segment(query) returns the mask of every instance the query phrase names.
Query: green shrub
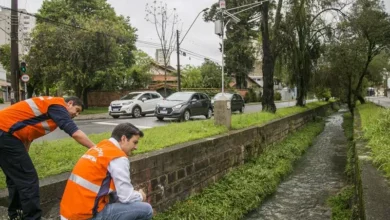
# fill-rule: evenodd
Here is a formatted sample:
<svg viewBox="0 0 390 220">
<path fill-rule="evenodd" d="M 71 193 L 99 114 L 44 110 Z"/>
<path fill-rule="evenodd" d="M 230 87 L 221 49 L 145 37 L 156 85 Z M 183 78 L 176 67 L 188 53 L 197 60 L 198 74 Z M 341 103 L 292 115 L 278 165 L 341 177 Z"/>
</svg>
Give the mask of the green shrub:
<svg viewBox="0 0 390 220">
<path fill-rule="evenodd" d="M 274 100 L 276 101 L 280 101 L 282 98 L 281 93 L 277 92 L 275 92 L 274 95 Z"/>
<path fill-rule="evenodd" d="M 351 219 L 352 215 L 352 207 L 350 207 L 350 202 L 354 194 L 354 187 L 352 186 L 348 186 L 344 188 L 338 193 L 338 194 L 330 198 L 327 202 L 330 207 L 331 207 L 332 211 L 332 220 Z"/>
<path fill-rule="evenodd" d="M 246 93 L 247 98 L 247 102 L 257 102 L 258 100 L 257 95 L 253 88 L 249 88 L 247 94 Z"/>
<path fill-rule="evenodd" d="M 244 97 L 244 101 L 245 103 L 249 103 L 250 102 L 250 98 L 247 92 L 246 95 Z"/>
<path fill-rule="evenodd" d="M 3 104 L 4 103 L 4 99 L 2 98 L 0 98 L 0 104 Z"/>
<path fill-rule="evenodd" d="M 322 100 L 329 101 L 329 100 L 331 97 L 331 90 L 328 88 L 319 88 L 315 90 L 315 96 L 316 96 L 318 100 Z"/>
</svg>

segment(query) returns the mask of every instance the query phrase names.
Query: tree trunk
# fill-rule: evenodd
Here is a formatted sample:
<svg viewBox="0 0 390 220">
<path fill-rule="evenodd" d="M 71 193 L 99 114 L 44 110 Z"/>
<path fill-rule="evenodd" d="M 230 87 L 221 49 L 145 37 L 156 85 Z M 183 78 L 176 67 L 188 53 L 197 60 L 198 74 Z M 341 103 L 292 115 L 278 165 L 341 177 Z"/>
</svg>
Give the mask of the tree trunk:
<svg viewBox="0 0 390 220">
<path fill-rule="evenodd" d="M 347 102 L 349 110 L 350 111 L 352 116 L 354 115 L 354 103 L 352 99 L 353 97 L 352 98 L 353 93 L 352 88 L 352 78 L 353 77 L 349 76 L 348 83 L 348 89 L 347 100 L 348 98 Z"/>
<path fill-rule="evenodd" d="M 262 37 L 263 57 L 263 64 L 262 68 L 263 74 L 263 81 L 264 79 L 263 88 L 262 111 L 265 111 L 275 113 L 276 111 L 276 107 L 274 101 L 274 84 L 273 80 L 274 62 L 274 58 L 271 49 L 271 44 L 269 34 L 269 25 L 268 21 L 269 19 L 268 15 L 269 11 L 269 2 L 264 2 L 261 11 L 262 15 L 261 28 Z"/>
<path fill-rule="evenodd" d="M 78 98 L 82 98 L 83 90 L 82 86 L 80 85 L 75 85 L 75 93 Z"/>
<path fill-rule="evenodd" d="M 48 93 L 50 93 L 49 91 L 49 87 L 47 85 L 45 88 L 46 90 L 45 95 L 47 96 L 51 95 Z"/>
<path fill-rule="evenodd" d="M 366 102 L 362 95 L 361 94 L 357 94 L 356 97 L 359 101 L 361 104 L 365 104 Z"/>
<path fill-rule="evenodd" d="M 164 84 L 164 97 L 167 97 L 167 71 L 166 70 L 167 66 L 165 63 L 164 68 L 165 66 L 164 71 L 164 77 L 165 75 Z"/>
<path fill-rule="evenodd" d="M 28 98 L 32 98 L 33 93 L 35 88 L 33 85 L 29 84 L 27 84 L 27 94 Z"/>
<path fill-rule="evenodd" d="M 83 92 L 82 99 L 83 99 L 84 109 L 88 109 L 89 105 L 88 107 L 88 93 L 89 89 L 87 88 L 85 88 Z"/>
<path fill-rule="evenodd" d="M 372 45 L 370 42 L 369 47 L 369 49 L 366 62 L 363 70 L 361 75 L 360 75 L 358 83 L 355 90 L 355 97 L 359 100 L 361 104 L 365 104 L 365 101 L 363 97 L 362 96 L 360 91 L 362 90 L 363 80 L 365 76 L 367 73 L 369 65 L 373 58 L 372 53 Z"/>
<path fill-rule="evenodd" d="M 304 84 L 304 80 L 302 74 L 303 73 L 298 73 L 297 92 L 297 99 L 296 106 L 301 106 L 301 107 L 305 106 L 305 94 L 304 89 L 305 91 Z"/>
</svg>

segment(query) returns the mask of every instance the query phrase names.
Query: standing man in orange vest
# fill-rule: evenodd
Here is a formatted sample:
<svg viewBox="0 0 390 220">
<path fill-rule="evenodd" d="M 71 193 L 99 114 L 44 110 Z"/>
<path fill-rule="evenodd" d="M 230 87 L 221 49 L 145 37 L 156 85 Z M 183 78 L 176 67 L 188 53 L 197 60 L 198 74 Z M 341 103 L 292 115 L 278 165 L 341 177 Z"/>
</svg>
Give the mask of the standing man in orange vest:
<svg viewBox="0 0 390 220">
<path fill-rule="evenodd" d="M 143 137 L 143 132 L 133 125 L 129 123 L 124 123 L 116 126 L 113 131 L 110 139 L 101 141 L 97 146 L 88 150 L 78 161 L 69 177 L 61 202 L 60 207 L 61 220 L 82 220 L 86 219 L 101 220 L 136 220 L 151 219 L 153 214 L 152 206 L 146 202 L 146 195 L 142 190 L 136 191 L 131 184 L 130 175 L 130 165 L 128 157 L 132 151 L 137 149 L 137 145 L 140 137 Z"/>
<path fill-rule="evenodd" d="M 96 145 L 87 137 L 85 133 L 78 129 L 77 125 L 73 122 L 72 118 L 76 117 L 82 110 L 82 101 L 76 97 L 63 98 L 57 97 L 36 97 L 19 102 L 0 111 L 0 166 L 6 177 L 6 181 L 9 194 L 9 201 L 8 214 L 11 220 L 18 218 L 18 210 L 23 210 L 23 219 L 30 220 L 41 219 L 41 214 L 39 190 L 39 181 L 37 173 L 28 153 L 29 148 L 32 141 L 53 131 L 58 127 L 66 132 L 79 143 L 89 148 Z"/>
</svg>

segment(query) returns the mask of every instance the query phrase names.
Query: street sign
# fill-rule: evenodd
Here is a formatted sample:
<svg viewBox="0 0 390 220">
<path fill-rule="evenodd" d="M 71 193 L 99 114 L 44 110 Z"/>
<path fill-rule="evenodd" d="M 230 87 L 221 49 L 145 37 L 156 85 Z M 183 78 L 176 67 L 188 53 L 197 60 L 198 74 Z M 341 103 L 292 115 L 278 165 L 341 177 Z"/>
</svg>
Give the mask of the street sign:
<svg viewBox="0 0 390 220">
<path fill-rule="evenodd" d="M 219 3 L 220 10 L 221 9 L 225 9 L 226 8 L 226 4 L 225 0 L 220 0 Z"/>
<path fill-rule="evenodd" d="M 28 82 L 30 78 L 29 75 L 25 74 L 24 73 L 21 77 L 21 80 L 26 83 L 27 82 Z"/>
</svg>

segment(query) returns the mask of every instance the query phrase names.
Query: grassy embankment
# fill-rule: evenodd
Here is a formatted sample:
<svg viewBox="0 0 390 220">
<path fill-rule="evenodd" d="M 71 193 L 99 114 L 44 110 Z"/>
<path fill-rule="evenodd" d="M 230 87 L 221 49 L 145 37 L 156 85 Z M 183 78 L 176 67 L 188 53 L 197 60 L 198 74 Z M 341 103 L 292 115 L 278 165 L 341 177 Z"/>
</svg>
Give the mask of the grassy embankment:
<svg viewBox="0 0 390 220">
<path fill-rule="evenodd" d="M 165 126 L 148 129 L 144 131 L 145 135 L 141 140 L 136 154 L 139 154 L 156 150 L 171 146 L 177 144 L 200 139 L 228 132 L 225 127 L 215 126 L 213 120 L 202 120 L 200 121 L 194 121 L 183 123 L 172 123 Z M 87 149 L 78 144 L 72 138 L 66 138 L 58 140 L 33 143 L 29 152 L 36 168 L 40 179 L 45 177 L 70 171 L 78 160 Z M 315 102 L 308 103 L 306 107 L 294 107 L 278 109 L 276 114 L 261 112 L 237 115 L 232 115 L 232 129 L 241 129 L 247 127 L 263 124 L 272 120 L 299 113 L 327 104 L 326 102 Z M 110 132 L 88 135 L 96 143 L 102 140 L 110 137 Z M 5 178 L 2 171 L 0 174 L 0 188 L 5 188 Z"/>
</svg>

